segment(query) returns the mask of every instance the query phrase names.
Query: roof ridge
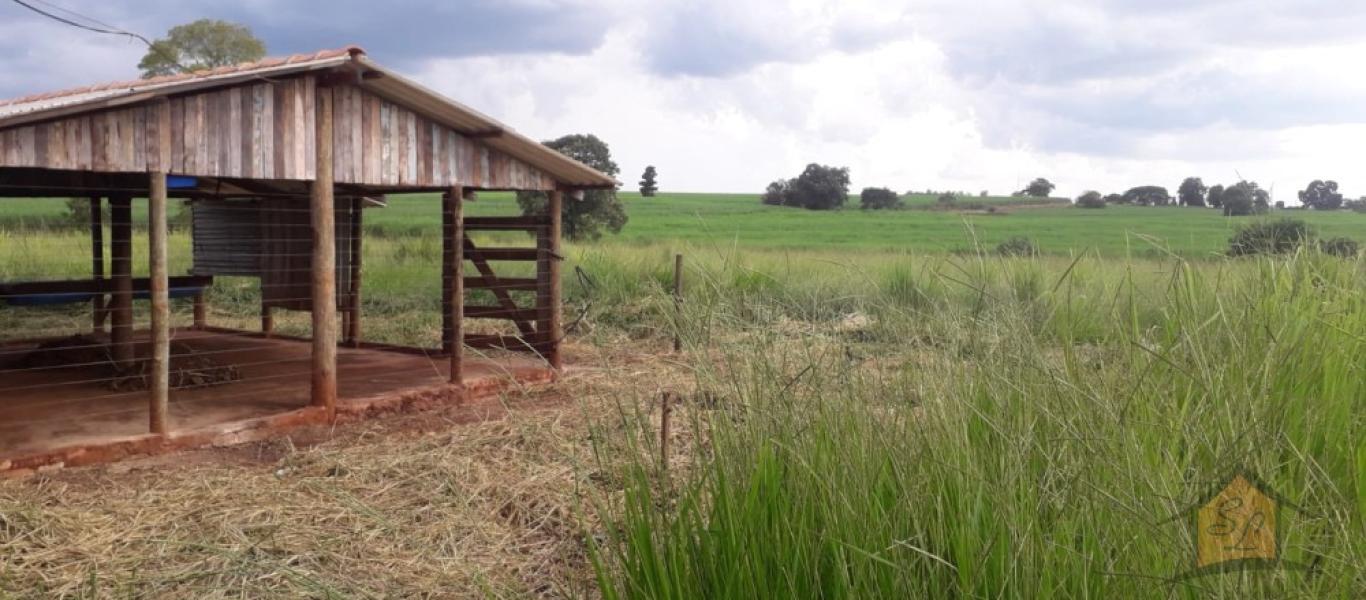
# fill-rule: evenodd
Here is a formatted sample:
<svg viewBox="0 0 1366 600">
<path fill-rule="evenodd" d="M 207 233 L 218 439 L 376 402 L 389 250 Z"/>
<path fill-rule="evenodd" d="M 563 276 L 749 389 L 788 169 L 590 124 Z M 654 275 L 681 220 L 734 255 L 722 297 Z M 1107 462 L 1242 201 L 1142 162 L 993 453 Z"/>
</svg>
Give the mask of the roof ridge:
<svg viewBox="0 0 1366 600">
<path fill-rule="evenodd" d="M 0 106 L 10 106 L 120 88 L 134 88 L 161 85 L 235 73 L 243 73 L 280 66 L 338 57 L 344 54 L 354 56 L 366 54 L 364 49 L 356 45 L 349 45 L 338 48 L 319 50 L 313 53 L 263 58 L 259 60 L 184 73 L 146 78 L 105 82 L 53 91 L 37 93 L 9 99 L 0 99 Z"/>
</svg>

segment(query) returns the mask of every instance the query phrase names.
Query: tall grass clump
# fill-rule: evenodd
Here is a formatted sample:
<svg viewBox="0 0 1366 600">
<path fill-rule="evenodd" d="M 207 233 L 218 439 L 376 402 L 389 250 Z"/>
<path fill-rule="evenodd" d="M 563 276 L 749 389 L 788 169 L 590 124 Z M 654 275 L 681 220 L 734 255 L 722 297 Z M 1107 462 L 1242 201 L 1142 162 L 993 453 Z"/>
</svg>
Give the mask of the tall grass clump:
<svg viewBox="0 0 1366 600">
<path fill-rule="evenodd" d="M 1015 259 L 949 271 L 946 282 L 999 298 L 985 309 L 945 308 L 930 315 L 894 310 L 876 312 L 896 337 L 850 338 L 835 327 L 801 332 L 745 327 L 755 296 L 716 290 L 710 309 L 725 339 L 693 347 L 691 384 L 722 400 L 690 412 L 691 453 L 667 474 L 650 457 L 653 432 L 640 428 L 639 460 L 615 467 L 625 482 L 625 504 L 603 510 L 609 533 L 593 545 L 601 584 L 606 598 L 894 598 L 1361 597 L 1366 589 L 1366 446 L 1366 274 L 1361 264 L 1310 253 L 1287 258 L 1197 265 L 1170 261 L 1159 279 L 1140 276 L 1151 264 L 1076 263 L 1062 272 L 1016 273 L 1036 267 Z M 1176 580 L 1193 562 L 1194 532 L 1183 512 L 1235 468 L 1250 469 L 1305 512 L 1283 507 L 1280 524 L 1282 556 L 1315 571 L 1263 570 Z M 1025 297 L 1045 309 L 1051 326 L 1038 327 L 1039 309 L 1017 307 Z"/>
</svg>

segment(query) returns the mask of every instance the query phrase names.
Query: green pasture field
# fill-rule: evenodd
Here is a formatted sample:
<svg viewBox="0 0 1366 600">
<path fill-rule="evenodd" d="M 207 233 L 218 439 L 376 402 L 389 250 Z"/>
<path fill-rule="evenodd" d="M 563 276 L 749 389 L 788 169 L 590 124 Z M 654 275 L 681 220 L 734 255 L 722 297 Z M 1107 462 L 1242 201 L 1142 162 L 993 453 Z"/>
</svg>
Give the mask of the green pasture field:
<svg viewBox="0 0 1366 600">
<path fill-rule="evenodd" d="M 784 249 L 837 249 L 917 252 L 963 252 L 979 246 L 989 248 L 1012 237 L 1030 238 L 1043 253 L 1063 255 L 1094 251 L 1106 256 L 1151 255 L 1169 251 L 1195 258 L 1226 250 L 1228 239 L 1239 225 L 1255 219 L 1250 217 L 1226 218 L 1214 209 L 1119 207 L 1092 210 L 1069 207 L 1010 208 L 1008 199 L 997 199 L 1002 207 L 996 213 L 928 210 L 865 211 L 853 207 L 831 213 L 761 205 L 755 195 L 685 194 L 661 194 L 651 199 L 623 193 L 631 221 L 617 239 L 627 243 L 683 240 L 699 244 Z M 1344 212 L 1324 214 L 1297 210 L 1278 213 L 1304 219 L 1328 236 L 1347 236 L 1366 243 L 1366 215 Z"/>
<path fill-rule="evenodd" d="M 925 253 L 966 252 L 982 246 L 989 250 L 1011 237 L 1029 237 L 1044 254 L 1069 255 L 1093 251 L 1112 258 L 1130 255 L 1153 256 L 1170 252 L 1193 258 L 1225 252 L 1229 238 L 1239 226 L 1260 217 L 1224 217 L 1217 210 L 1170 207 L 1109 207 L 1097 210 L 1069 207 L 1011 207 L 1014 198 L 964 198 L 963 202 L 987 200 L 1000 207 L 994 214 L 983 211 L 903 210 L 885 211 L 859 211 L 856 198 L 842 211 L 819 211 L 762 205 L 755 194 L 698 194 L 664 193 L 645 199 L 634 193 L 622 193 L 630 221 L 619 235 L 605 235 L 600 243 L 636 245 L 675 241 L 694 246 L 762 248 L 781 250 L 845 250 Z M 370 228 L 409 233 L 434 230 L 440 218 L 435 197 L 392 197 L 390 207 L 365 214 Z M 1347 236 L 1366 244 L 1366 215 L 1344 211 L 1328 213 L 1287 209 L 1273 215 L 1305 219 L 1325 236 Z M 485 194 L 466 208 L 470 215 L 516 213 L 515 201 L 507 194 Z M 932 197 L 910 197 L 908 205 L 929 205 Z"/>
<path fill-rule="evenodd" d="M 623 192 L 630 222 L 619 235 L 606 235 L 600 243 L 637 245 L 676 241 L 698 246 L 825 250 L 899 251 L 921 253 L 964 252 L 993 246 L 1013 237 L 1029 238 L 1044 253 L 1064 256 L 1094 251 L 1106 256 L 1155 256 L 1172 252 L 1189 258 L 1206 257 L 1226 251 L 1229 237 L 1240 225 L 1263 217 L 1224 217 L 1215 209 L 1113 206 L 1095 210 L 1061 207 L 1014 206 L 1021 199 L 1001 197 L 963 197 L 962 202 L 980 202 L 999 207 L 995 212 L 935 210 L 862 211 L 853 197 L 846 209 L 828 212 L 762 205 L 755 194 L 701 194 L 663 193 L 651 198 Z M 392 196 L 390 207 L 366 211 L 367 230 L 380 235 L 433 235 L 441 219 L 436 195 Z M 1366 215 L 1347 211 L 1327 213 L 1301 210 L 1282 210 L 1271 215 L 1304 219 L 1326 237 L 1345 236 L 1366 244 Z M 62 200 L 8 199 L 0 201 L 0 228 L 59 222 L 65 207 Z M 515 214 L 518 210 L 511 194 L 487 193 L 466 207 L 469 215 Z M 933 207 L 934 198 L 920 194 L 906 199 L 910 207 Z"/>
</svg>

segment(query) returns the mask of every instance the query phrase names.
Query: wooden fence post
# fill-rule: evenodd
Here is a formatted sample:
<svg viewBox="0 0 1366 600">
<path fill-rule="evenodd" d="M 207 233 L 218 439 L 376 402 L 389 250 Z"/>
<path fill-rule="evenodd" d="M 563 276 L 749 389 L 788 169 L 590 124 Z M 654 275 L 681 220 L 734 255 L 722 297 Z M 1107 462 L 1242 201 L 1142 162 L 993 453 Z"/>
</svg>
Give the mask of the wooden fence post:
<svg viewBox="0 0 1366 600">
<path fill-rule="evenodd" d="M 546 276 L 548 280 L 548 298 L 543 300 L 547 305 L 548 312 L 544 334 L 547 347 L 547 358 L 551 367 L 557 371 L 563 367 L 561 322 L 562 318 L 561 293 L 561 247 L 563 192 L 558 190 L 548 193 L 547 214 L 549 219 Z"/>
<path fill-rule="evenodd" d="M 450 329 L 450 383 L 463 386 L 463 364 L 464 332 L 463 328 L 464 310 L 464 248 L 463 187 L 454 185 L 448 193 L 449 202 L 448 209 L 450 224 L 450 246 L 449 250 L 450 274 L 448 293 Z"/>
<path fill-rule="evenodd" d="M 148 373 L 150 431 L 155 434 L 165 435 L 168 431 L 169 373 L 170 358 L 169 309 L 168 291 L 166 206 L 167 202 L 167 177 L 165 172 L 158 171 L 151 174 L 148 208 L 149 240 L 149 283 L 151 303 L 151 350 Z"/>
<path fill-rule="evenodd" d="M 105 271 L 102 201 L 100 196 L 91 196 L 90 201 L 90 229 L 92 244 L 92 271 L 93 279 L 99 281 L 104 279 Z M 101 292 L 93 295 L 92 300 L 92 331 L 97 334 L 103 333 L 106 315 L 105 310 L 105 295 Z"/>
<path fill-rule="evenodd" d="M 311 401 L 313 405 L 324 408 L 330 420 L 335 416 L 337 393 L 337 351 L 335 239 L 335 230 L 333 166 L 333 103 L 332 88 L 318 88 L 316 95 L 317 112 L 315 138 L 316 162 L 315 177 L 310 188 L 310 203 L 312 234 L 311 296 L 312 312 L 312 360 Z"/>
<path fill-rule="evenodd" d="M 673 349 L 675 353 L 680 352 L 682 348 L 681 335 L 681 329 L 683 321 L 682 309 L 683 299 L 683 276 L 684 272 L 683 268 L 684 260 L 683 255 L 680 253 L 675 255 L 673 291 L 673 297 L 675 306 L 676 320 L 673 342 Z"/>
<path fill-rule="evenodd" d="M 114 281 L 114 291 L 110 296 L 109 308 L 111 325 L 110 348 L 114 365 L 121 371 L 131 368 L 134 358 L 132 335 L 132 262 L 131 199 L 126 196 L 115 196 L 110 198 L 111 212 L 111 277 Z"/>
</svg>

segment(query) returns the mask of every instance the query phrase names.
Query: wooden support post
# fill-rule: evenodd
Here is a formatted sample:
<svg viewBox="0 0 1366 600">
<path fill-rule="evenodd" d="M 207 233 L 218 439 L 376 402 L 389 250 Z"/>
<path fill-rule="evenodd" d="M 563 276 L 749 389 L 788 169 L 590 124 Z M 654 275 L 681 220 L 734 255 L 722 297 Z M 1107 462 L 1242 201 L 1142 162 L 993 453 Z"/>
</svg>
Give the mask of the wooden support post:
<svg viewBox="0 0 1366 600">
<path fill-rule="evenodd" d="M 461 186 L 453 186 L 447 195 L 449 201 L 447 210 L 449 214 L 450 228 L 448 261 L 450 265 L 448 295 L 450 331 L 450 383 L 463 386 L 464 312 L 464 257 L 463 190 Z"/>
<path fill-rule="evenodd" d="M 680 352 L 682 348 L 681 335 L 681 330 L 683 322 L 682 306 L 683 300 L 683 254 L 675 254 L 673 296 L 675 307 L 675 313 L 676 319 L 673 343 L 673 349 L 675 353 Z"/>
<path fill-rule="evenodd" d="M 348 293 L 349 305 L 348 314 L 350 315 L 345 336 L 349 346 L 355 348 L 360 347 L 361 326 L 362 260 L 362 230 L 363 199 L 355 196 L 351 201 L 351 212 L 349 250 L 350 254 L 349 295 Z"/>
<path fill-rule="evenodd" d="M 547 359 L 553 369 L 558 370 L 562 369 L 561 334 L 561 239 L 563 192 L 556 190 L 548 194 L 547 210 L 549 219 L 548 234 L 548 252 L 546 268 L 548 283 L 547 297 L 543 300 L 547 305 L 547 314 L 544 333 L 545 351 Z"/>
<path fill-rule="evenodd" d="M 442 352 L 449 355 L 452 351 L 453 346 L 454 332 L 452 298 L 452 288 L 455 270 L 453 263 L 454 252 L 452 247 L 458 242 L 454 236 L 454 222 L 453 207 L 456 202 L 448 192 L 442 194 L 441 202 L 442 278 L 441 292 L 442 296 L 441 312 L 442 324 L 442 333 L 441 344 Z"/>
<path fill-rule="evenodd" d="M 207 312 L 204 292 L 200 291 L 193 296 L 193 328 L 197 330 L 202 330 L 207 328 Z"/>
<path fill-rule="evenodd" d="M 169 308 L 167 258 L 167 224 L 166 220 L 167 188 L 166 172 L 153 172 L 150 177 L 148 212 L 149 242 L 149 283 L 151 302 L 151 351 L 147 375 L 149 392 L 150 432 L 163 435 L 168 432 L 169 371 L 170 357 Z"/>
<path fill-rule="evenodd" d="M 95 280 L 103 280 L 105 275 L 104 242 L 103 229 L 102 200 L 100 196 L 91 196 L 90 201 L 90 229 L 92 244 L 92 275 Z M 97 293 L 92 298 L 92 331 L 96 334 L 103 334 L 106 315 L 105 308 L 105 294 Z"/>
<path fill-rule="evenodd" d="M 339 295 L 338 299 L 340 324 L 339 335 L 339 341 L 341 345 L 347 345 L 350 339 L 349 337 L 351 316 L 349 298 L 350 281 L 348 272 L 344 291 L 340 280 L 337 284 Z M 344 255 L 349 262 L 350 255 L 349 232 L 349 226 L 347 231 L 337 243 L 346 245 L 344 251 L 340 251 L 337 257 L 339 261 Z M 349 198 L 336 199 L 334 194 L 334 202 L 344 206 L 349 217 L 351 205 Z M 341 274 L 340 268 L 337 274 Z"/>
<path fill-rule="evenodd" d="M 337 350 L 335 240 L 335 221 L 333 187 L 333 98 L 331 89 L 321 87 L 316 94 L 317 113 L 315 137 L 316 158 L 315 179 L 310 187 L 310 199 L 312 234 L 311 298 L 312 302 L 312 367 L 311 396 L 312 404 L 325 409 L 329 419 L 335 417 L 337 386 L 336 360 Z"/>
<path fill-rule="evenodd" d="M 132 280 L 131 199 L 126 196 L 110 197 L 111 213 L 111 276 L 114 281 L 114 291 L 111 295 L 109 306 L 111 325 L 110 351 L 116 368 L 123 370 L 131 368 L 134 358 L 132 339 L 132 306 L 133 284 Z"/>
<path fill-rule="evenodd" d="M 261 329 L 265 338 L 271 338 L 273 333 L 273 319 L 272 308 L 265 303 L 263 298 L 260 310 Z"/>
</svg>

